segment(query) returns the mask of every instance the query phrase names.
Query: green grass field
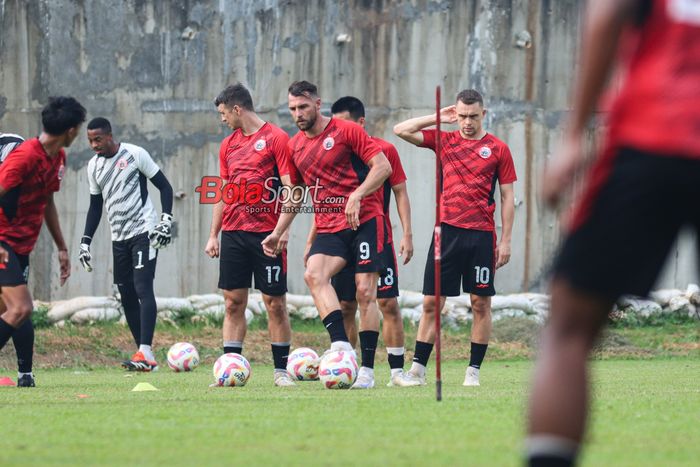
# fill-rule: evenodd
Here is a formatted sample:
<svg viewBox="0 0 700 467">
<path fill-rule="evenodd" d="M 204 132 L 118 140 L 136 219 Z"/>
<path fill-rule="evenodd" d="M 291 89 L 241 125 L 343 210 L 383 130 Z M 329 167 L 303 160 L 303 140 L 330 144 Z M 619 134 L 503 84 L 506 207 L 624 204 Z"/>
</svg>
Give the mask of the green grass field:
<svg viewBox="0 0 700 467">
<path fill-rule="evenodd" d="M 271 383 L 271 366 L 254 365 L 251 379 L 245 388 L 207 388 L 212 379 L 210 364 L 184 375 L 165 370 L 154 374 L 134 374 L 130 378 L 118 369 L 78 370 L 41 370 L 37 389 L 0 388 L 1 415 L 0 465 L 341 465 L 519 465 L 525 402 L 532 365 L 531 361 L 487 361 L 482 371 L 482 387 L 462 388 L 463 364 L 449 361 L 444 367 L 444 402 L 434 401 L 434 384 L 419 388 L 386 388 L 388 369 L 383 363 L 377 367 L 378 387 L 368 391 L 330 391 L 317 382 L 300 383 L 296 388 L 274 388 Z M 582 465 L 609 465 L 650 466 L 695 465 L 700 456 L 700 361 L 695 358 L 657 358 L 646 360 L 607 360 L 594 362 L 594 421 Z M 148 381 L 160 390 L 156 392 L 130 392 L 137 382 Z"/>
</svg>

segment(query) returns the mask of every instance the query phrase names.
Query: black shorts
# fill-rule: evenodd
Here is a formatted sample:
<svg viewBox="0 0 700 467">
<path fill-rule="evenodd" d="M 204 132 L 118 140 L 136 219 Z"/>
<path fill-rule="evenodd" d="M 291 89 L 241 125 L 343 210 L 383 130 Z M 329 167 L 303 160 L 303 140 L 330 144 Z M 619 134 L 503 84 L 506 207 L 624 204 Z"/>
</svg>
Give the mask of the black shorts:
<svg viewBox="0 0 700 467">
<path fill-rule="evenodd" d="M 112 245 L 114 264 L 114 283 L 120 285 L 139 281 L 143 279 L 149 280 L 153 280 L 155 275 L 157 256 L 157 250 L 151 247 L 148 237 L 148 233 L 143 233 L 122 241 L 113 241 Z"/>
<path fill-rule="evenodd" d="M 597 164 L 592 175 L 597 184 L 589 184 L 582 198 L 583 202 L 576 214 L 574 228 L 565 238 L 553 265 L 554 276 L 564 279 L 578 289 L 614 300 L 624 294 L 646 296 L 654 285 L 682 226 L 700 227 L 700 160 L 651 154 L 628 148 L 617 149 L 606 164 Z"/>
<path fill-rule="evenodd" d="M 481 296 L 492 296 L 496 294 L 494 285 L 496 236 L 494 232 L 465 229 L 442 223 L 441 228 L 441 296 L 460 296 L 462 287 L 465 292 Z M 423 294 L 431 296 L 435 295 L 434 238 L 429 248 L 424 275 Z"/>
<path fill-rule="evenodd" d="M 259 233 L 240 231 L 223 231 L 221 236 L 220 259 L 220 274 L 218 287 L 225 290 L 244 289 L 251 288 L 251 275 L 255 280 L 255 288 L 267 295 L 274 296 L 284 295 L 287 291 L 287 270 L 286 251 L 274 258 L 265 255 L 261 243 L 271 232 Z"/>
<path fill-rule="evenodd" d="M 0 241 L 0 246 L 8 251 L 9 261 L 5 264 L 0 263 L 0 287 L 5 286 L 12 287 L 27 284 L 29 271 L 29 256 L 15 253 L 13 249 L 4 242 Z"/>
<path fill-rule="evenodd" d="M 378 279 L 377 294 L 377 299 L 385 299 L 399 297 L 398 275 L 398 271 L 394 249 L 392 243 L 384 244 L 384 249 L 380 255 L 385 268 Z M 343 301 L 356 301 L 356 295 L 355 270 L 350 264 L 332 278 L 331 282 L 339 299 Z"/>
<path fill-rule="evenodd" d="M 385 238 L 384 225 L 381 216 L 369 220 L 360 225 L 357 230 L 347 229 L 332 233 L 318 233 L 309 252 L 309 257 L 316 254 L 321 254 L 340 257 L 346 260 L 348 266 L 352 267 L 356 273 L 381 272 L 384 267 L 381 257 Z"/>
</svg>

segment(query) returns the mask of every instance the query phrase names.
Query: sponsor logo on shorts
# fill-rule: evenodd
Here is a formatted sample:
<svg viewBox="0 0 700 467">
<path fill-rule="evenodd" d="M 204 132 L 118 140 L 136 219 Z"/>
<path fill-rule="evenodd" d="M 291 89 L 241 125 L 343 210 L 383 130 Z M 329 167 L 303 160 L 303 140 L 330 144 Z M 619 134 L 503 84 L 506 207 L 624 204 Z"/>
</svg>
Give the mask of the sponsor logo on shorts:
<svg viewBox="0 0 700 467">
<path fill-rule="evenodd" d="M 330 136 L 323 140 L 323 146 L 325 150 L 329 150 L 333 148 L 335 143 L 334 138 Z"/>
<path fill-rule="evenodd" d="M 367 260 L 362 260 L 358 262 L 358 265 L 366 265 L 371 263 L 373 261 L 370 259 L 365 259 Z"/>
<path fill-rule="evenodd" d="M 256 151 L 260 151 L 264 149 L 266 146 L 266 141 L 263 139 L 258 139 L 254 144 L 254 148 Z"/>
<path fill-rule="evenodd" d="M 479 288 L 487 288 L 488 286 L 488 284 L 477 284 L 476 287 Z"/>
<path fill-rule="evenodd" d="M 478 152 L 481 158 L 486 159 L 490 157 L 492 153 L 490 148 L 486 146 L 484 146 L 480 148 Z"/>
</svg>

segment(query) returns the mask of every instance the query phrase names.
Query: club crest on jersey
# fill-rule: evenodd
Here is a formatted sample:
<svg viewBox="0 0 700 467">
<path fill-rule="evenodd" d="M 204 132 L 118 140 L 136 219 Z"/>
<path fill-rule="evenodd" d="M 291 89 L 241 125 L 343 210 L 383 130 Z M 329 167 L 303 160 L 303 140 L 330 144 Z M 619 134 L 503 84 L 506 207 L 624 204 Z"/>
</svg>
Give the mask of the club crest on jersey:
<svg viewBox="0 0 700 467">
<path fill-rule="evenodd" d="M 480 148 L 478 152 L 481 158 L 486 159 L 490 157 L 492 153 L 490 148 L 486 146 L 484 146 Z"/>
<path fill-rule="evenodd" d="M 62 163 L 59 168 L 57 173 L 57 177 L 59 181 L 61 181 L 64 175 L 65 171 L 65 167 Z"/>
<path fill-rule="evenodd" d="M 128 160 L 125 158 L 123 158 L 119 160 L 117 164 L 117 168 L 121 170 L 125 169 L 128 165 Z"/>
<path fill-rule="evenodd" d="M 335 143 L 334 139 L 330 136 L 323 140 L 323 147 L 325 150 L 329 150 L 333 148 Z"/>
<path fill-rule="evenodd" d="M 254 148 L 256 151 L 260 151 L 264 149 L 266 146 L 266 141 L 263 139 L 258 139 L 254 144 Z"/>
</svg>

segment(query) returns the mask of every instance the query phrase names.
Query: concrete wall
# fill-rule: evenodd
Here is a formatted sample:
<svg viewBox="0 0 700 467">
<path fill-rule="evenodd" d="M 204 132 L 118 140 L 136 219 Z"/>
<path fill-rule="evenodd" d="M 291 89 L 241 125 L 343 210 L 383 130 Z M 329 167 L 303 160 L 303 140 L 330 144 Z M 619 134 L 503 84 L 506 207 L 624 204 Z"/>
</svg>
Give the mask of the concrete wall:
<svg viewBox="0 0 700 467">
<path fill-rule="evenodd" d="M 218 142 L 228 133 L 218 122 L 212 100 L 225 85 L 239 80 L 249 85 L 261 116 L 292 132 L 296 131 L 286 110 L 286 89 L 291 81 L 304 78 L 318 84 L 325 104 L 348 93 L 362 98 L 368 107 L 368 131 L 396 144 L 402 157 L 413 205 L 415 260 L 400 269 L 402 287 L 419 290 L 433 221 L 434 205 L 434 155 L 429 151 L 417 149 L 394 138 L 390 128 L 398 121 L 432 111 L 435 84 L 443 84 L 446 103 L 462 88 L 473 87 L 482 91 L 488 102 L 487 128 L 511 146 L 519 179 L 515 186 L 516 206 L 512 262 L 497 273 L 497 288 L 504 293 L 525 290 L 542 286 L 542 273 L 559 237 L 556 217 L 543 209 L 536 196 L 539 171 L 557 140 L 573 72 L 579 27 L 579 5 L 575 0 L 393 1 L 371 0 L 312 1 L 292 0 L 179 0 L 165 1 L 143 0 L 0 0 L 0 130 L 32 136 L 39 132 L 39 111 L 50 95 L 75 95 L 88 109 L 89 117 L 106 116 L 112 120 L 118 138 L 147 148 L 184 197 L 175 201 L 176 235 L 174 245 L 161 253 L 157 278 L 157 295 L 183 295 L 216 290 L 218 265 L 203 254 L 212 209 L 198 204 L 194 189 L 201 177 L 217 173 Z M 107 225 L 103 221 L 94 244 L 95 272 L 87 274 L 77 265 L 76 254 L 89 199 L 85 168 L 91 154 L 83 136 L 69 150 L 69 165 L 58 201 L 63 228 L 75 263 L 69 284 L 59 289 L 56 253 L 45 231 L 32 257 L 31 286 L 37 298 L 56 299 L 85 294 L 104 295 L 111 291 L 111 251 Z M 294 224 L 289 253 L 290 290 L 304 294 L 301 256 L 310 218 L 301 215 Z M 686 285 L 693 265 L 680 250 L 675 255 L 664 285 Z M 515 37 L 524 30 L 532 36 L 531 48 L 514 47 Z M 351 42 L 336 42 L 339 34 L 348 34 Z M 400 239 L 400 225 L 395 214 L 393 221 Z"/>
</svg>

